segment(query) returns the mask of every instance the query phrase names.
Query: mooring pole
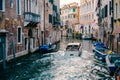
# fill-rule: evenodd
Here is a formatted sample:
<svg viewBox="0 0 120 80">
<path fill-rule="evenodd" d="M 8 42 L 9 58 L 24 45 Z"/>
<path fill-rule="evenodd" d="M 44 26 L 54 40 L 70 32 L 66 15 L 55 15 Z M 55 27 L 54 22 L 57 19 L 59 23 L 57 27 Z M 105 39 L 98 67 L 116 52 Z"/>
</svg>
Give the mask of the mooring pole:
<svg viewBox="0 0 120 80">
<path fill-rule="evenodd" d="M 16 64 L 16 60 L 15 51 L 14 40 L 13 38 L 12 43 L 12 50 L 13 54 L 14 64 Z"/>
<path fill-rule="evenodd" d="M 3 52 L 3 68 L 5 71 L 6 67 L 6 58 L 5 47 L 3 43 L 2 42 Z"/>
</svg>

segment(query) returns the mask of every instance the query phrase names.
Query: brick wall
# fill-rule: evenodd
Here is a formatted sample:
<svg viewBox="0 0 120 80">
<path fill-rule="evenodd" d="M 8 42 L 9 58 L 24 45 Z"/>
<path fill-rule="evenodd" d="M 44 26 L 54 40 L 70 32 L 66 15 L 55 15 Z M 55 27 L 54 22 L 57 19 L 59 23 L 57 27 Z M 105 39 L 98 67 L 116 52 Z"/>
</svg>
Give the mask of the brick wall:
<svg viewBox="0 0 120 80">
<path fill-rule="evenodd" d="M 22 12 L 20 16 L 17 15 L 16 6 L 16 0 L 13 0 L 13 8 L 10 7 L 10 1 L 6 1 L 5 6 L 6 4 L 5 9 L 4 17 L 5 16 L 4 18 L 5 22 L 3 26 L 4 26 L 4 30 L 5 28 L 8 32 L 7 38 L 8 40 L 8 44 L 7 42 L 8 46 L 8 55 L 11 55 L 12 53 L 12 39 L 14 39 L 15 47 L 16 51 L 15 49 L 16 53 L 23 51 L 24 51 L 24 36 L 22 39 L 22 44 L 18 44 L 17 41 L 17 30 L 18 26 L 21 26 L 22 27 L 22 31 L 26 37 L 28 34 L 27 28 L 26 30 L 24 27 L 23 13 L 24 9 L 24 0 L 21 0 L 21 12 Z"/>
</svg>

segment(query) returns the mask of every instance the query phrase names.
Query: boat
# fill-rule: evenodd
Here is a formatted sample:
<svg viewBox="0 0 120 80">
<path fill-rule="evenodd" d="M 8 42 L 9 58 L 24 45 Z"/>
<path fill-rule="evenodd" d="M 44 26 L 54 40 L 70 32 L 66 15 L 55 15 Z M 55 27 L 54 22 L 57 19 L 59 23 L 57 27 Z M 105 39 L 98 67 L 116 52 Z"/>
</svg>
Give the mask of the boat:
<svg viewBox="0 0 120 80">
<path fill-rule="evenodd" d="M 111 76 L 113 76 L 117 68 L 120 67 L 120 55 L 112 54 L 108 55 L 107 54 L 105 61 L 106 59 L 106 63 Z"/>
<path fill-rule="evenodd" d="M 83 40 L 92 40 L 92 39 L 91 35 L 85 35 L 85 33 L 82 37 Z"/>
<path fill-rule="evenodd" d="M 72 43 L 68 43 L 68 45 L 66 47 L 66 53 L 68 54 L 69 53 L 71 55 L 76 55 L 80 56 L 82 52 L 82 44 L 80 43 L 74 42 Z"/>
<path fill-rule="evenodd" d="M 56 49 L 56 45 L 54 44 L 46 44 L 48 45 L 43 45 L 39 47 L 40 52 L 45 53 L 52 52 Z"/>
<path fill-rule="evenodd" d="M 103 43 L 99 42 L 94 42 L 92 46 L 93 52 L 95 50 L 104 51 L 105 49 L 105 47 Z"/>
<path fill-rule="evenodd" d="M 103 61 L 105 61 L 105 59 L 107 55 L 107 53 L 106 55 L 107 51 L 100 51 L 96 49 L 94 51 L 95 55 L 94 56 Z"/>
<path fill-rule="evenodd" d="M 96 54 L 94 56 L 103 61 L 105 61 L 105 59 L 109 52 L 110 55 L 109 51 L 111 50 L 106 49 L 103 43 L 97 42 L 96 41 L 93 45 L 93 52 Z"/>
<path fill-rule="evenodd" d="M 43 15 L 44 19 L 43 30 L 42 40 L 42 44 L 43 45 L 39 46 L 39 51 L 43 53 L 46 53 L 54 51 L 56 48 L 56 44 L 54 44 L 52 43 L 51 45 L 51 42 L 48 44 L 45 43 L 45 23 L 46 25 L 45 21 L 46 17 L 45 19 L 45 12 L 44 13 L 44 17 Z M 44 1 L 44 7 L 45 5 L 45 0 Z M 44 10 L 45 11 L 45 7 Z"/>
</svg>

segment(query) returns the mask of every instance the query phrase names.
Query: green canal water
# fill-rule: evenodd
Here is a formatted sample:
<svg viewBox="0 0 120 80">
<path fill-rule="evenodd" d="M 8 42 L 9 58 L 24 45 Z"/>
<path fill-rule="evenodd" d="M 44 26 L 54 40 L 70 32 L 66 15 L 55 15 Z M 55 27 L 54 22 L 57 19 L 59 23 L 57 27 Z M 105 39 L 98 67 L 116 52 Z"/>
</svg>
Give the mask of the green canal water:
<svg viewBox="0 0 120 80">
<path fill-rule="evenodd" d="M 81 42 L 83 46 L 83 51 L 81 56 L 72 56 L 68 54 L 64 53 L 66 52 L 64 51 L 67 44 L 68 42 L 69 44 L 70 40 L 63 39 L 60 43 L 60 47 L 59 51 L 45 54 L 40 54 L 42 53 L 37 52 L 34 54 L 23 57 L 17 60 L 15 66 L 13 62 L 12 62 L 7 65 L 7 69 L 3 74 L 1 71 L 0 76 L 0 80 L 115 80 L 110 76 L 105 63 L 99 60 L 94 58 L 94 54 L 92 51 L 92 43 L 91 41 L 87 41 L 73 40 L 75 42 Z"/>
</svg>

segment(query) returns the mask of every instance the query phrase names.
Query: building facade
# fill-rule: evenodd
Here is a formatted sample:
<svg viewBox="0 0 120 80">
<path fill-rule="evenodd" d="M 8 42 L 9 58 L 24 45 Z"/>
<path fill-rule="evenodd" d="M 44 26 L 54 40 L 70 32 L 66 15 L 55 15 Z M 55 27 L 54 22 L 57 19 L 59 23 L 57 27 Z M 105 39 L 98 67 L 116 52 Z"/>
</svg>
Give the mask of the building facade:
<svg viewBox="0 0 120 80">
<path fill-rule="evenodd" d="M 1 5 L 0 6 L 0 19 L 1 17 L 0 24 L 0 52 L 0 59 L 1 61 L 4 57 L 5 60 L 9 60 L 13 58 L 14 56 L 16 57 L 24 55 L 31 51 L 31 52 L 35 50 L 39 45 L 38 44 L 38 32 L 37 28 L 39 28 L 38 24 L 40 23 L 40 11 L 38 10 L 39 4 L 36 4 L 40 2 L 36 0 L 31 1 L 29 0 L 8 0 L 10 1 L 4 0 L 0 0 Z M 35 8 L 35 9 L 33 8 L 34 6 Z"/>
<path fill-rule="evenodd" d="M 102 0 L 101 3 L 102 1 L 102 5 L 100 9 L 101 9 L 101 21 L 99 29 L 100 32 L 98 33 L 101 35 L 99 39 L 100 39 L 101 42 L 105 42 L 103 43 L 108 47 L 110 47 L 111 46 L 110 41 L 111 25 L 112 25 L 111 15 L 112 16 L 110 8 L 111 8 L 111 0 Z"/>
<path fill-rule="evenodd" d="M 96 14 L 95 12 L 96 6 L 96 0 L 80 0 L 80 20 L 81 32 L 85 35 L 93 34 L 93 31 L 96 30 L 97 30 L 97 29 L 98 25 L 97 27 L 95 22 L 96 18 Z"/>
<path fill-rule="evenodd" d="M 63 26 L 63 33 L 62 31 L 63 34 L 61 35 L 65 36 L 70 35 L 71 37 L 71 34 L 66 34 L 68 33 L 72 33 L 72 31 L 75 31 L 75 25 L 78 24 L 79 24 L 79 8 L 80 10 L 78 3 L 74 2 L 63 6 L 61 9 L 61 16 L 60 14 L 62 24 Z"/>
<path fill-rule="evenodd" d="M 117 51 L 115 52 L 120 53 L 120 0 L 114 0 L 114 28 L 113 32 L 114 38 L 114 51 Z"/>
<path fill-rule="evenodd" d="M 117 52 L 118 54 L 119 50 L 119 30 L 120 32 L 119 27 L 119 8 L 120 10 L 119 4 L 119 0 L 98 0 L 98 11 L 99 9 L 98 14 L 99 15 L 98 22 L 100 27 L 99 29 L 100 33 L 101 37 L 100 35 L 101 42 L 103 42 L 106 46 L 107 47 L 114 51 L 115 52 Z"/>
<path fill-rule="evenodd" d="M 41 4 L 42 8 L 43 12 L 42 10 L 41 21 L 42 19 L 41 26 L 41 42 L 42 46 L 44 44 L 54 43 L 60 40 L 61 36 L 60 38 L 60 34 L 61 34 L 59 29 L 60 27 L 60 14 L 59 9 L 60 11 L 60 6 L 59 2 L 61 2 L 59 0 L 55 1 L 56 0 L 43 0 L 42 3 L 44 4 Z"/>
<path fill-rule="evenodd" d="M 54 44 L 57 40 L 58 42 L 60 39 L 59 35 L 60 35 L 59 30 L 60 24 L 59 4 L 59 2 L 52 0 L 8 0 L 0 0 L 0 61 L 4 61 L 5 62 L 7 60 L 13 59 L 13 58 L 28 54 L 29 52 L 33 52 L 38 49 L 40 45 L 46 44 L 50 43 L 50 39 L 52 44 L 53 42 Z M 43 37 L 44 35 L 44 39 Z"/>
</svg>

